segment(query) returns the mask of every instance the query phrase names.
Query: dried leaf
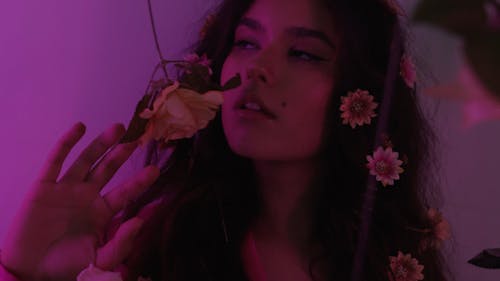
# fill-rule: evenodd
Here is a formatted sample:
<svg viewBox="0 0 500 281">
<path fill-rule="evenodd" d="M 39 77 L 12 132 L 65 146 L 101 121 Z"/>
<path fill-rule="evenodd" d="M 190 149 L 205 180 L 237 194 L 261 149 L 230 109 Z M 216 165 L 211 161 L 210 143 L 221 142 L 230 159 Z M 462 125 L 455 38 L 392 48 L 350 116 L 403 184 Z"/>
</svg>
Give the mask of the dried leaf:
<svg viewBox="0 0 500 281">
<path fill-rule="evenodd" d="M 500 269 L 500 248 L 495 248 L 491 249 L 485 249 L 480 253 L 468 261 L 468 263 L 475 265 L 479 267 L 493 269 Z"/>
<path fill-rule="evenodd" d="M 221 90 L 224 91 L 238 87 L 240 84 L 241 86 L 241 77 L 239 73 L 237 74 L 229 80 L 222 86 Z"/>
<path fill-rule="evenodd" d="M 205 79 L 202 76 L 195 72 L 191 72 L 189 73 L 185 73 L 179 81 L 181 82 L 181 85 L 185 88 L 191 89 L 197 92 L 201 93 L 206 92 L 209 87 L 209 85 Z"/>
<path fill-rule="evenodd" d="M 135 141 L 140 138 L 145 131 L 146 125 L 148 121 L 147 119 L 143 119 L 138 116 L 143 110 L 147 108 L 149 103 L 152 96 L 151 94 L 147 94 L 141 99 L 136 106 L 135 112 L 128 126 L 125 134 L 122 138 L 119 143 L 126 143 Z"/>
</svg>

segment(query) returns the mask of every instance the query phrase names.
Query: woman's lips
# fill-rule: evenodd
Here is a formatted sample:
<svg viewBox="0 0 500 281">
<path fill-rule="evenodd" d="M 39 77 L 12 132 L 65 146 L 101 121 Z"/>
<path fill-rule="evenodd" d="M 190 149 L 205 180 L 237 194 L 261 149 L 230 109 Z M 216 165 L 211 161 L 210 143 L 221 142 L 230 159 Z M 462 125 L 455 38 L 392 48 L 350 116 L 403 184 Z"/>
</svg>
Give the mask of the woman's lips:
<svg viewBox="0 0 500 281">
<path fill-rule="evenodd" d="M 257 111 L 244 108 L 240 108 L 236 109 L 236 114 L 241 118 L 252 120 L 271 120 L 276 119 L 276 117 L 265 112 L 261 111 Z"/>
<path fill-rule="evenodd" d="M 234 105 L 234 109 L 239 116 L 247 118 L 260 118 L 264 117 L 267 119 L 278 119 L 275 113 L 269 108 L 264 100 L 259 93 L 264 93 L 261 91 L 259 91 L 258 86 L 255 82 L 250 82 L 245 85 L 239 93 L 239 96 Z M 253 105 L 249 108 L 245 105 L 251 104 Z"/>
<path fill-rule="evenodd" d="M 269 118 L 272 119 L 276 119 L 277 117 L 266 105 L 258 96 L 254 95 L 245 95 L 242 97 L 235 103 L 235 107 L 234 107 L 236 111 L 242 110 L 243 111 L 251 111 L 255 113 L 263 114 Z M 252 103 L 258 105 L 260 109 L 258 111 L 256 110 L 252 110 L 245 107 L 246 103 Z"/>
</svg>

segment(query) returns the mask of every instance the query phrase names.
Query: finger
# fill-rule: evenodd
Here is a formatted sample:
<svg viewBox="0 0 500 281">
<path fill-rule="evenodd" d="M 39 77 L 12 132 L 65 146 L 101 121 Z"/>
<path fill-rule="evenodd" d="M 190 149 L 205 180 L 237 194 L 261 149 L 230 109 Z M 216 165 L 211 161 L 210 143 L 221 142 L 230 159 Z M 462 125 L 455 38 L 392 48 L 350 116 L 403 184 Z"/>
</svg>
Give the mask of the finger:
<svg viewBox="0 0 500 281">
<path fill-rule="evenodd" d="M 46 161 L 39 174 L 38 179 L 40 181 L 57 181 L 60 172 L 64 161 L 71 150 L 74 146 L 81 138 L 84 134 L 86 129 L 84 123 L 78 122 L 60 138 L 49 154 Z"/>
<path fill-rule="evenodd" d="M 95 184 L 100 189 L 110 180 L 117 171 L 130 156 L 137 147 L 139 143 L 135 142 L 131 142 L 133 143 L 120 144 L 112 150 L 103 158 L 101 162 L 96 165 L 89 173 L 86 180 Z"/>
<path fill-rule="evenodd" d="M 95 263 L 97 267 L 106 270 L 113 270 L 117 266 L 123 262 L 123 261 L 128 255 L 133 246 L 133 242 L 142 225 L 144 221 L 140 218 L 134 217 L 124 223 L 120 226 L 112 239 L 102 247 L 97 250 L 96 259 Z"/>
<path fill-rule="evenodd" d="M 84 180 L 92 166 L 124 133 L 125 130 L 122 124 L 114 124 L 102 133 L 89 144 L 80 154 L 76 160 L 71 166 L 65 174 L 62 179 L 63 180 L 71 179 L 76 180 Z"/>
<path fill-rule="evenodd" d="M 150 203 L 149 203 L 140 210 L 136 216 L 145 220 L 152 216 L 156 211 L 162 203 L 162 199 L 160 198 L 159 198 L 154 201 Z"/>
<path fill-rule="evenodd" d="M 148 187 L 151 186 L 158 177 L 160 173 L 159 169 L 155 166 L 148 166 L 142 170 L 139 174 L 130 179 L 126 181 L 119 187 L 112 190 L 103 196 L 109 207 L 112 211 L 115 214 L 122 210 L 129 201 L 135 198 Z"/>
</svg>

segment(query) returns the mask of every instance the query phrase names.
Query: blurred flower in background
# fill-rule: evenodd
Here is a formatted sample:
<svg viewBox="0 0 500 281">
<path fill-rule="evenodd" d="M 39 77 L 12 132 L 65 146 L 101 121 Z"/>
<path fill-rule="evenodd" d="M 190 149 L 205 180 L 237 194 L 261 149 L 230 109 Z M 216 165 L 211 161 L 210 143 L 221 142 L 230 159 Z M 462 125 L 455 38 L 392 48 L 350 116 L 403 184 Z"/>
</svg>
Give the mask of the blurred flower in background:
<svg viewBox="0 0 500 281">
<path fill-rule="evenodd" d="M 430 95 L 459 100 L 463 102 L 463 125 L 467 128 L 482 122 L 500 119 L 500 23 L 500 0 L 421 0 L 417 6 L 412 18 L 415 23 L 429 24 L 459 37 L 462 41 L 461 51 L 463 56 L 461 65 L 453 81 L 437 85 L 423 90 Z"/>
</svg>

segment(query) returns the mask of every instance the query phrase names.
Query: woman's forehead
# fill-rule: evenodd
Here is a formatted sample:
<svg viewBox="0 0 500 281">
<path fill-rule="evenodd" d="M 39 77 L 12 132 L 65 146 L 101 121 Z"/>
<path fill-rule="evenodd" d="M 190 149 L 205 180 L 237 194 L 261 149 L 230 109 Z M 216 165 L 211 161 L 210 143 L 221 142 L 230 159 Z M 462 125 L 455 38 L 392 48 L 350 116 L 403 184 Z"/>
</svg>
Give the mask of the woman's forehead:
<svg viewBox="0 0 500 281">
<path fill-rule="evenodd" d="M 334 37 L 332 18 L 328 10 L 321 6 L 318 0 L 256 0 L 247 12 L 244 17 L 252 19 L 261 24 L 268 31 L 275 31 L 273 32 L 283 31 L 288 28 L 293 27 L 304 27 L 310 29 L 318 30 L 323 32 L 330 36 Z"/>
</svg>

